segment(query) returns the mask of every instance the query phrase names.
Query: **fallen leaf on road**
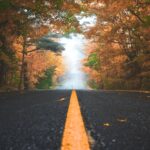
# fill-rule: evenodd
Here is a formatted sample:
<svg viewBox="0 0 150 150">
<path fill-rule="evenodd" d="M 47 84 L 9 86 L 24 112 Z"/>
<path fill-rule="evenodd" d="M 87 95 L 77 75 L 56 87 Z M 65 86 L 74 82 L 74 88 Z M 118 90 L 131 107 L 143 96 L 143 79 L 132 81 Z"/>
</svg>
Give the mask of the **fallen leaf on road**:
<svg viewBox="0 0 150 150">
<path fill-rule="evenodd" d="M 116 142 L 116 139 L 113 139 L 112 142 Z"/>
<path fill-rule="evenodd" d="M 108 127 L 111 125 L 108 123 L 104 123 L 103 126 Z"/>
<path fill-rule="evenodd" d="M 58 100 L 56 100 L 60 102 L 65 100 L 67 98 L 61 98 Z"/>
<path fill-rule="evenodd" d="M 127 118 L 117 118 L 117 121 L 123 123 L 127 122 Z"/>
</svg>

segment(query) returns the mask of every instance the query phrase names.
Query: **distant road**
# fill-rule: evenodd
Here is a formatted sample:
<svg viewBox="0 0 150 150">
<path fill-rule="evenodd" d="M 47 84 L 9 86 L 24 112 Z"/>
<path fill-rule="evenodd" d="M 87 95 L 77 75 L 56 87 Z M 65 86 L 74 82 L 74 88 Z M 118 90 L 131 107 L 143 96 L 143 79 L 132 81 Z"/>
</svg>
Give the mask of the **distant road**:
<svg viewBox="0 0 150 150">
<path fill-rule="evenodd" d="M 82 115 L 87 131 L 90 141 L 91 146 L 91 150 L 150 150 L 150 94 L 146 93 L 115 91 L 117 92 L 109 91 L 90 91 L 78 90 L 77 93 Z M 53 90 L 51 91 L 33 91 L 27 92 L 23 94 L 19 94 L 15 92 L 7 93 L 0 93 L 0 150 L 59 150 L 61 146 L 62 139 L 69 103 L 71 91 L 67 90 Z"/>
</svg>

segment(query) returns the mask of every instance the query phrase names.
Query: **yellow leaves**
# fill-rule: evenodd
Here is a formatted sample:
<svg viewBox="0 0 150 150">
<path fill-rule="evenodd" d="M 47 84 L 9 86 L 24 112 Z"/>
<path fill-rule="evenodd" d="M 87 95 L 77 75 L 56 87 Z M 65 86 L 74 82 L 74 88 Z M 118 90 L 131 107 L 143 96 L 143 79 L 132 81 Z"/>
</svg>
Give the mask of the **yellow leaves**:
<svg viewBox="0 0 150 150">
<path fill-rule="evenodd" d="M 73 3 L 73 4 L 65 2 L 64 3 L 62 9 L 65 10 L 67 10 L 73 13 L 77 13 L 81 11 L 80 8 L 81 7 L 77 4 Z"/>
<path fill-rule="evenodd" d="M 125 117 L 119 117 L 115 119 L 115 122 L 111 123 L 110 122 L 105 122 L 102 124 L 102 126 L 107 128 L 110 127 L 114 125 L 115 127 L 116 123 L 117 123 L 118 126 L 118 123 L 121 123 L 119 125 L 123 124 L 128 122 L 128 118 Z M 117 123 L 117 122 L 119 122 Z"/>
<path fill-rule="evenodd" d="M 95 1 L 92 1 L 89 5 L 90 8 L 95 9 L 101 9 L 105 7 L 105 4 L 102 2 L 98 2 L 97 0 L 93 0 Z"/>
<path fill-rule="evenodd" d="M 56 101 L 62 102 L 66 100 L 66 97 L 63 97 L 58 100 Z"/>
<path fill-rule="evenodd" d="M 107 122 L 102 124 L 104 125 L 102 126 L 106 127 L 110 127 L 111 126 L 110 123 Z"/>
<path fill-rule="evenodd" d="M 126 123 L 128 121 L 127 118 L 117 118 L 117 121 L 121 123 Z"/>
<path fill-rule="evenodd" d="M 112 43 L 112 48 L 116 50 L 120 49 L 120 47 L 119 43 Z"/>
<path fill-rule="evenodd" d="M 110 2 L 109 0 L 107 11 L 112 13 L 110 14 L 112 15 L 116 15 L 117 14 L 124 9 L 125 9 L 129 6 L 133 4 L 134 3 L 130 0 L 123 1 L 117 0 L 112 1 Z"/>
<path fill-rule="evenodd" d="M 119 55 L 112 58 L 112 63 L 115 64 L 121 64 L 123 61 L 124 63 L 127 58 L 125 55 Z"/>
<path fill-rule="evenodd" d="M 54 67 L 54 66 L 56 67 L 55 71 L 55 75 L 54 79 L 56 80 L 55 78 L 59 77 L 64 71 L 63 64 L 62 65 L 62 60 L 61 56 L 60 56 L 53 52 L 49 51 L 37 51 L 33 53 L 32 53 L 27 57 L 28 65 L 29 75 L 31 86 L 33 87 L 39 77 L 43 76 L 44 72 L 45 71 L 50 67 Z"/>
<path fill-rule="evenodd" d="M 46 26 L 43 25 L 39 27 L 34 29 L 33 27 L 32 32 L 29 33 L 30 37 L 34 38 L 38 39 L 37 38 L 41 37 L 49 32 L 49 28 L 50 27 Z"/>
<path fill-rule="evenodd" d="M 22 43 L 23 43 L 23 39 L 20 35 L 20 37 L 16 37 L 13 42 L 12 44 L 12 48 L 16 53 L 21 52 L 23 48 Z"/>
<path fill-rule="evenodd" d="M 18 36 L 20 37 L 16 37 L 13 39 L 12 46 L 13 47 L 11 47 L 14 52 L 15 52 L 16 56 L 17 59 L 21 60 L 22 56 L 22 52 L 23 46 L 22 47 L 23 41 L 23 40 L 22 36 Z"/>
</svg>

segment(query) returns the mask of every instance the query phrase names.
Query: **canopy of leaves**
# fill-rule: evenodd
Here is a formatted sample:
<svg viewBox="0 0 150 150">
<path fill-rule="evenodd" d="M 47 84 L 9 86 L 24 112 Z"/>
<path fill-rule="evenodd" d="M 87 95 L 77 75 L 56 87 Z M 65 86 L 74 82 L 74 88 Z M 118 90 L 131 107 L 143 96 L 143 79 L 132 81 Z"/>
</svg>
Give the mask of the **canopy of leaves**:
<svg viewBox="0 0 150 150">
<path fill-rule="evenodd" d="M 110 89 L 116 88 L 131 89 L 150 89 L 150 83 L 149 86 L 144 82 L 150 78 L 149 74 L 150 60 L 147 60 L 147 57 L 149 57 L 150 51 L 150 40 L 149 36 L 150 32 L 150 19 L 149 14 L 150 10 L 149 8 L 150 4 L 150 0 L 132 0 L 134 1 L 126 0 L 127 1 L 119 0 L 102 0 L 96 1 L 89 1 L 84 5 L 88 8 L 90 8 L 90 12 L 95 13 L 98 17 L 96 26 L 87 33 L 87 37 L 95 40 L 92 41 L 96 42 L 99 47 L 97 52 L 99 57 L 100 62 L 100 66 L 97 72 L 100 75 L 95 76 L 94 81 L 103 88 Z M 95 73 L 95 68 L 93 67 L 95 64 L 92 54 L 96 55 L 93 50 L 89 55 L 87 59 L 87 66 L 94 69 L 89 73 Z"/>
<path fill-rule="evenodd" d="M 78 11 L 80 8 L 78 4 L 74 5 L 74 1 L 62 0 L 34 0 L 30 1 L 24 0 L 0 0 L 0 71 L 1 69 L 0 75 L 1 77 L 0 82 L 0 86 L 7 84 L 11 87 L 12 78 L 18 78 L 20 73 L 21 75 L 20 79 L 17 80 L 15 87 L 17 87 L 18 81 L 25 76 L 28 81 L 33 83 L 37 80 L 32 78 L 34 77 L 28 74 L 36 74 L 37 71 L 39 75 L 42 75 L 42 72 L 46 70 L 48 66 L 52 64 L 46 60 L 51 58 L 46 57 L 40 53 L 41 57 L 43 56 L 45 58 L 45 62 L 39 70 L 36 65 L 35 65 L 30 62 L 29 58 L 38 58 L 39 57 L 35 50 L 39 50 L 37 49 L 44 50 L 49 50 L 55 52 L 60 52 L 64 49 L 63 46 L 58 43 L 50 38 L 45 36 L 50 32 L 59 32 L 63 33 L 71 26 L 75 26 L 77 25 L 76 21 L 73 16 L 73 12 Z M 28 64 L 26 69 L 24 64 Z M 14 63 L 15 65 L 17 69 L 14 69 Z M 32 69 L 33 73 L 30 72 Z M 37 60 L 35 63 L 39 61 Z M 36 68 L 33 67 L 36 66 Z"/>
</svg>

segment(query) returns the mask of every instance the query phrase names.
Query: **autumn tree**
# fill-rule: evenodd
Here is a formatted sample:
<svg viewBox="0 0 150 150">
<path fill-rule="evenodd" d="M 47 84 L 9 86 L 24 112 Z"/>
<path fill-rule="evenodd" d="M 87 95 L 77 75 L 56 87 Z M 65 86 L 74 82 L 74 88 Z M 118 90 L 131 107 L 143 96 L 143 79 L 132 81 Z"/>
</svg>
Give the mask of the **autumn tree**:
<svg viewBox="0 0 150 150">
<path fill-rule="evenodd" d="M 73 22 L 76 20 L 70 20 L 69 23 L 67 22 L 68 18 L 68 14 L 72 16 L 74 12 L 79 10 L 78 4 L 73 5 L 75 2 L 65 1 L 57 1 L 53 0 L 49 1 L 43 0 L 30 1 L 14 0 L 0 0 L 0 13 L 1 11 L 0 20 L 0 30 L 1 34 L 0 41 L 1 50 L 0 57 L 1 83 L 2 87 L 7 81 L 11 81 L 11 77 L 7 77 L 11 71 L 12 76 L 16 76 L 16 72 L 14 68 L 16 68 L 18 77 L 18 70 L 20 70 L 20 78 L 19 85 L 20 89 L 23 88 L 28 88 L 28 83 L 29 79 L 28 72 L 28 65 L 27 58 L 29 53 L 33 52 L 38 49 L 41 50 L 53 50 L 52 47 L 48 47 L 45 49 L 42 47 L 37 47 L 39 46 L 36 41 L 44 35 L 51 31 L 53 32 L 57 30 L 58 31 L 63 32 L 63 30 L 67 30 L 69 28 L 66 26 L 73 26 Z M 20 48 L 19 50 L 22 56 L 19 55 L 17 50 L 14 47 L 16 41 L 19 42 Z M 69 9 L 72 7 L 74 9 Z M 33 49 L 30 48 L 33 47 Z"/>
<path fill-rule="evenodd" d="M 101 87 L 107 88 L 124 89 L 149 89 L 148 81 L 149 83 L 149 64 L 150 64 L 149 60 L 150 56 L 149 51 L 150 46 L 149 42 L 150 40 L 148 35 L 150 30 L 150 26 L 149 7 L 150 3 L 149 0 L 138 0 L 134 1 L 126 0 L 128 1 L 108 0 L 95 1 L 94 2 L 88 1 L 89 2 L 88 6 L 92 12 L 96 14 L 98 18 L 97 25 L 86 35 L 90 35 L 91 38 L 96 39 L 96 41 L 99 45 L 99 50 L 97 54 L 101 65 L 99 69 L 99 73 L 103 81 L 97 83 L 102 85 Z"/>
</svg>

